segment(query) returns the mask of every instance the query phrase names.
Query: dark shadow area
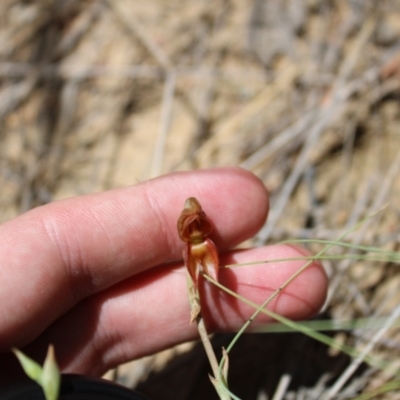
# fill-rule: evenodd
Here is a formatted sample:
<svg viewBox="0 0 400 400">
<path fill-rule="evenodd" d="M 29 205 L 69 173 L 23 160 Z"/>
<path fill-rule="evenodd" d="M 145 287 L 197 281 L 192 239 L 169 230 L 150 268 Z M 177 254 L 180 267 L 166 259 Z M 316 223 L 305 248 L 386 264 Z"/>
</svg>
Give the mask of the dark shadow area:
<svg viewBox="0 0 400 400">
<path fill-rule="evenodd" d="M 271 398 L 283 374 L 288 374 L 292 378 L 288 390 L 295 391 L 301 387 L 306 388 L 312 388 L 325 376 L 327 380 L 324 385 L 329 386 L 349 363 L 349 357 L 343 354 L 335 356 L 329 355 L 328 347 L 299 333 L 287 333 L 283 334 L 247 334 L 242 337 L 230 353 L 229 382 L 230 389 L 243 400 L 256 400 L 261 391 L 265 393 Z M 197 343 L 191 351 L 175 358 L 160 372 L 151 374 L 146 381 L 138 385 L 137 390 L 141 393 L 153 400 L 173 399 L 178 400 L 190 400 L 218 399 L 213 387 L 209 380 L 208 375 L 211 371 L 201 343 Z M 213 337 L 212 342 L 217 354 L 221 354 L 221 348 L 228 346 L 234 335 L 230 334 L 218 334 Z M 362 365 L 356 373 L 360 373 L 366 368 Z"/>
</svg>

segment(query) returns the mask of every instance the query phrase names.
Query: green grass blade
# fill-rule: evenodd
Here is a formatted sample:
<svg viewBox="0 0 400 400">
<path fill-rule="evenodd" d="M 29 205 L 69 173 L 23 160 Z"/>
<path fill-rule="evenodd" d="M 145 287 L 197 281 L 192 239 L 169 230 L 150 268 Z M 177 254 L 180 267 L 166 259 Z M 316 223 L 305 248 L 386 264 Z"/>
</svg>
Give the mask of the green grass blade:
<svg viewBox="0 0 400 400">
<path fill-rule="evenodd" d="M 298 331 L 327 345 L 342 351 L 352 357 L 356 357 L 361 354 L 351 347 L 344 345 L 306 325 L 292 321 L 267 309 L 267 305 L 287 286 L 316 260 L 327 258 L 332 259 L 332 255 L 328 257 L 323 255 L 331 248 L 341 243 L 343 238 L 380 212 L 380 210 L 364 219 L 338 237 L 337 240 L 326 243 L 326 247 L 320 251 L 317 255 L 301 258 L 308 261 L 278 288 L 263 304 L 259 305 L 239 295 L 208 276 L 204 274 L 206 279 L 222 290 L 248 305 L 252 307 L 256 310 L 237 333 L 226 350 L 228 354 L 242 334 L 249 326 L 259 313 L 263 313 L 274 319 L 284 325 L 295 331 Z M 370 356 L 365 356 L 364 361 L 371 365 L 380 369 L 387 369 L 387 364 Z M 223 357 L 219 366 L 219 379 L 221 379 L 226 357 Z M 234 394 L 230 392 L 226 384 L 224 384 L 224 390 L 236 400 L 237 398 Z M 249 263 L 243 263 L 239 265 L 261 264 L 260 260 Z M 344 259 L 349 258 L 344 255 L 339 259 Z M 358 257 L 367 257 L 364 255 L 355 255 Z M 272 262 L 270 260 L 263 262 Z M 284 259 L 286 261 L 291 259 Z M 297 260 L 300 258 L 294 258 Z"/>
<path fill-rule="evenodd" d="M 382 317 L 360 318 L 346 321 L 324 320 L 300 321 L 302 325 L 317 331 L 332 331 L 362 329 L 374 329 L 382 327 L 388 319 L 387 315 Z M 281 323 L 276 323 L 272 324 L 267 324 L 250 329 L 252 333 L 276 333 L 297 332 L 294 329 Z M 394 327 L 400 327 L 400 319 L 391 326 Z"/>
<path fill-rule="evenodd" d="M 313 338 L 327 345 L 342 351 L 351 357 L 355 357 L 359 355 L 359 352 L 349 346 L 344 345 L 325 335 L 299 323 L 288 319 L 265 308 L 260 308 L 264 305 L 259 305 L 229 289 L 219 283 L 208 276 L 204 275 L 207 280 L 208 280 L 221 289 L 244 303 L 254 308 L 258 314 L 259 312 L 263 313 L 296 331 L 301 332 L 308 336 Z M 364 360 L 370 365 L 381 369 L 385 369 L 389 366 L 384 362 L 368 356 Z M 238 338 L 235 337 L 227 349 L 228 354 L 235 342 Z M 244 325 L 247 327 L 252 321 L 251 317 Z M 240 333 L 241 334 L 246 329 L 241 329 L 236 336 Z"/>
<path fill-rule="evenodd" d="M 42 367 L 36 362 L 27 356 L 19 350 L 14 348 L 15 349 L 11 349 L 18 359 L 24 371 L 29 378 L 35 381 L 40 384 L 40 381 L 42 373 Z"/>
<path fill-rule="evenodd" d="M 56 362 L 54 351 L 54 347 L 50 344 L 43 367 L 43 368 L 36 362 L 17 349 L 11 349 L 18 359 L 24 371 L 29 378 L 37 382 L 41 386 L 47 400 L 57 400 L 59 392 L 61 377 L 58 366 Z"/>
<path fill-rule="evenodd" d="M 307 243 L 316 244 L 320 244 L 338 246 L 352 249 L 362 251 L 374 253 L 392 253 L 400 260 L 400 253 L 376 247 L 362 245 L 358 245 L 341 241 L 336 241 L 317 239 L 289 239 L 291 240 L 286 240 L 276 243 L 279 244 Z"/>
<path fill-rule="evenodd" d="M 376 399 L 378 395 L 379 395 L 393 391 L 398 391 L 400 388 L 400 380 L 394 380 L 384 384 L 378 388 L 367 393 L 365 393 L 353 399 L 354 400 L 365 400 Z"/>
<path fill-rule="evenodd" d="M 364 261 L 387 262 L 400 262 L 400 257 L 398 260 L 388 256 L 388 257 L 377 256 L 362 254 L 345 254 L 341 255 L 323 255 L 307 256 L 295 257 L 281 258 L 265 260 L 260 260 L 242 263 L 232 264 L 220 267 L 223 268 L 235 268 L 244 266 L 264 264 L 281 262 L 294 261 L 304 261 L 327 260 L 345 260 Z"/>
<path fill-rule="evenodd" d="M 41 383 L 43 390 L 45 394 L 46 400 L 57 400 L 59 392 L 60 387 L 61 377 L 59 369 L 56 361 L 54 349 L 53 345 L 50 345 L 48 349 L 47 355 L 43 366 L 43 370 L 41 379 Z"/>
</svg>

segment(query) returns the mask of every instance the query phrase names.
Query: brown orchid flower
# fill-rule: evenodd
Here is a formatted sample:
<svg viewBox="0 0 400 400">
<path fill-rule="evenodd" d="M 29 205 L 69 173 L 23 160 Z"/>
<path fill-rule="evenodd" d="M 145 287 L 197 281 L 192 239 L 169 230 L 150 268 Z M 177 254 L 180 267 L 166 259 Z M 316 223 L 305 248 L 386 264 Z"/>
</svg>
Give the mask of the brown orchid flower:
<svg viewBox="0 0 400 400">
<path fill-rule="evenodd" d="M 177 224 L 179 236 L 185 244 L 183 254 L 184 262 L 195 287 L 196 291 L 198 287 L 198 278 L 200 273 L 204 273 L 216 280 L 218 280 L 219 259 L 217 250 L 215 245 L 208 237 L 212 230 L 212 226 L 210 222 L 197 199 L 192 196 L 186 200 L 184 208 L 181 213 Z"/>
</svg>

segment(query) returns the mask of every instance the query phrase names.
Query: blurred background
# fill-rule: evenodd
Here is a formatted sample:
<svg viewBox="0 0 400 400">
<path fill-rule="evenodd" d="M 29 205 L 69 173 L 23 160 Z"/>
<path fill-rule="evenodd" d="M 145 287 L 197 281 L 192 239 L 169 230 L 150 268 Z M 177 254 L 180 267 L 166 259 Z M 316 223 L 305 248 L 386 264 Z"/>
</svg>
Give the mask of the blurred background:
<svg viewBox="0 0 400 400">
<path fill-rule="evenodd" d="M 34 207 L 59 199 L 129 185 L 170 172 L 220 166 L 240 166 L 252 171 L 264 181 L 271 194 L 270 220 L 251 244 L 259 245 L 289 238 L 334 239 L 363 218 L 387 204 L 385 211 L 348 237 L 354 242 L 396 251 L 399 243 L 400 141 L 400 1 L 336 0 L 169 1 L 155 0 L 1 0 L 0 11 L 0 223 Z M 232 357 L 232 390 L 243 399 L 324 399 L 350 363 L 350 359 L 296 333 L 246 336 Z M 347 319 L 396 313 L 400 298 L 400 273 L 395 263 L 337 262 L 327 260 L 324 264 L 332 282 L 324 318 Z M 129 386 L 137 386 L 152 399 L 215 399 L 208 377 L 207 361 L 198 345 L 185 345 L 119 368 L 107 375 Z M 394 373 L 382 372 L 362 364 L 326 398 L 346 399 L 391 382 L 399 366 L 400 340 L 398 331 L 389 328 L 372 349 L 392 365 Z M 361 350 L 372 341 L 373 331 L 332 332 L 333 336 Z M 230 336 L 215 335 L 217 349 L 228 342 Z M 390 392 L 370 398 L 399 399 L 398 394 Z"/>
</svg>

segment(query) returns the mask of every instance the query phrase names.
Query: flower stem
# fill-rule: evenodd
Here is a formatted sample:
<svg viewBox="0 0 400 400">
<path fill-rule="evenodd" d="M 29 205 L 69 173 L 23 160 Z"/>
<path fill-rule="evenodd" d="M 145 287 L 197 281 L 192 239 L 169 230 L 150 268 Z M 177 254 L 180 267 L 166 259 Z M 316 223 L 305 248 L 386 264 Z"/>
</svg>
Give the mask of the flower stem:
<svg viewBox="0 0 400 400">
<path fill-rule="evenodd" d="M 224 392 L 220 383 L 219 365 L 210 340 L 205 326 L 204 320 L 200 312 L 196 320 L 199 334 L 212 369 L 214 377 L 215 378 L 211 380 L 221 400 L 231 400 L 230 396 Z"/>
</svg>

